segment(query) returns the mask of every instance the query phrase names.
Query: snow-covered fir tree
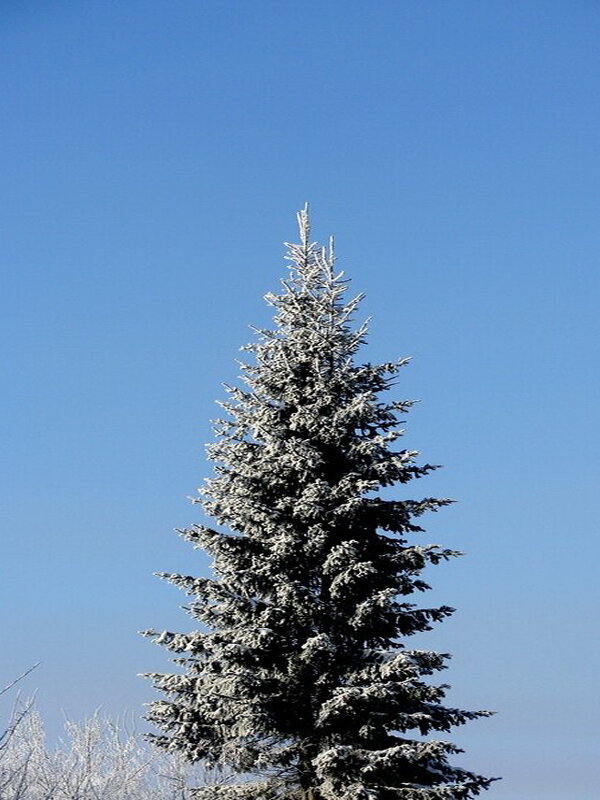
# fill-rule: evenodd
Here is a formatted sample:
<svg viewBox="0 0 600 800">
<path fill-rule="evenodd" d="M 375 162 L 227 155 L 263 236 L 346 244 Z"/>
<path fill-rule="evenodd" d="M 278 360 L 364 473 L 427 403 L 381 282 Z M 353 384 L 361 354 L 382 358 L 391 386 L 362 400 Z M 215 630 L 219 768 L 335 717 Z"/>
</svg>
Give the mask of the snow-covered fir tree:
<svg viewBox="0 0 600 800">
<path fill-rule="evenodd" d="M 217 441 L 208 448 L 215 471 L 197 501 L 217 526 L 194 525 L 180 534 L 212 556 L 214 576 L 160 574 L 191 596 L 187 608 L 198 628 L 190 633 L 144 632 L 177 655 L 178 672 L 150 676 L 165 698 L 151 704 L 148 718 L 163 731 L 152 738 L 159 747 L 184 753 L 188 759 L 227 764 L 241 775 L 238 785 L 199 791 L 197 796 L 235 800 L 435 800 L 472 798 L 491 783 L 488 779 L 452 765 L 452 756 L 460 750 L 438 734 L 490 712 L 461 710 L 443 705 L 446 688 L 428 678 L 445 667 L 448 655 L 408 647 L 410 635 L 426 631 L 453 612 L 450 607 L 420 607 L 413 596 L 429 588 L 421 576 L 424 569 L 459 554 L 436 545 L 419 543 L 420 517 L 451 502 L 445 499 L 390 499 L 379 490 L 423 477 L 435 467 L 416 463 L 417 452 L 394 446 L 402 434 L 397 424 L 412 402 L 381 399 L 406 360 L 374 365 L 356 361 L 367 329 L 351 322 L 362 297 L 346 300 L 347 281 L 335 269 L 333 247 L 321 248 L 311 241 L 307 207 L 299 213 L 300 243 L 288 245 L 289 274 L 280 293 L 265 296 L 275 311 L 273 330 L 257 330 L 257 341 L 243 349 L 251 352 L 251 363 L 243 365 L 243 387 L 227 387 L 226 418 L 217 422 Z"/>
</svg>

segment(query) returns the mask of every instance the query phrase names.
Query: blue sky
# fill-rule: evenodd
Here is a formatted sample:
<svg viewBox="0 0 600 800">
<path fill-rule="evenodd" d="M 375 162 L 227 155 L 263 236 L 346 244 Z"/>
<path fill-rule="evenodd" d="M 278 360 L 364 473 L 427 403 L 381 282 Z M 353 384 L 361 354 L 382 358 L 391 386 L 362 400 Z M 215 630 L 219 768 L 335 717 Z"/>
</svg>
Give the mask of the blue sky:
<svg viewBox="0 0 600 800">
<path fill-rule="evenodd" d="M 0 492 L 4 521 L 0 597 L 3 638 L 0 673 L 5 682 L 37 660 L 43 663 L 28 681 L 52 730 L 58 730 L 61 710 L 78 719 L 101 705 L 110 712 L 137 710 L 154 695 L 136 673 L 169 668 L 165 653 L 135 635 L 143 627 L 188 629 L 179 592 L 152 577 L 153 571 L 202 571 L 207 563 L 170 532 L 199 518 L 186 500 L 210 471 L 203 455 L 222 382 L 235 379 L 238 348 L 252 336 L 246 325 L 269 322 L 261 296 L 284 276 L 282 240 L 295 238 L 294 212 L 309 199 L 317 239 L 335 232 L 340 263 L 366 298 L 362 312 L 374 315 L 366 360 L 412 355 L 397 394 L 422 400 L 408 420 L 406 444 L 445 467 L 414 490 L 461 500 L 430 520 L 430 538 L 466 551 L 467 558 L 432 571 L 433 599 L 458 607 L 455 617 L 419 643 L 453 652 L 451 701 L 467 708 L 497 708 L 498 716 L 455 733 L 467 751 L 463 762 L 484 774 L 505 776 L 487 795 L 492 800 L 592 800 L 598 793 L 596 687 L 600 656 L 598 640 L 598 341 L 600 169 L 600 6 L 591 0 L 436 0 L 280 2 L 273 0 L 5 3 L 0 12 L 1 177 L 2 477 Z"/>
</svg>

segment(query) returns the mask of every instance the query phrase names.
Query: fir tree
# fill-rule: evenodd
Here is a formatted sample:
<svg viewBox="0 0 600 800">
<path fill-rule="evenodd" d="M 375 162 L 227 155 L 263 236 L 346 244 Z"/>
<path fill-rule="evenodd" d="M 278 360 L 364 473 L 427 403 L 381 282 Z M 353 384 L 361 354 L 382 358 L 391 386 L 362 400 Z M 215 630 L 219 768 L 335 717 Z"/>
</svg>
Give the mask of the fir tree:
<svg viewBox="0 0 600 800">
<path fill-rule="evenodd" d="M 448 685 L 433 685 L 427 678 L 445 667 L 449 655 L 406 647 L 407 638 L 445 619 L 454 610 L 446 606 L 423 609 L 408 598 L 429 588 L 422 576 L 423 569 L 460 553 L 418 541 L 420 516 L 450 503 L 449 499 L 385 499 L 379 490 L 423 477 L 436 467 L 416 464 L 417 452 L 393 447 L 402 434 L 398 417 L 409 410 L 412 402 L 381 399 L 406 359 L 385 364 L 356 363 L 356 356 L 366 337 L 366 324 L 355 329 L 351 323 L 362 296 L 346 301 L 347 280 L 335 272 L 332 242 L 327 250 L 311 242 L 307 207 L 299 213 L 300 244 L 287 244 L 290 270 L 280 294 L 267 294 L 266 301 L 276 310 L 273 330 L 256 330 L 258 341 L 244 348 L 252 354 L 251 363 L 242 365 L 244 387 L 227 386 L 226 418 L 216 422 L 217 443 L 208 446 L 215 472 L 196 500 L 217 526 L 194 525 L 180 534 L 213 557 L 214 578 L 161 573 L 161 577 L 184 590 L 191 598 L 187 610 L 201 628 L 190 633 L 144 632 L 178 655 L 179 673 L 150 675 L 165 698 L 150 704 L 149 719 L 163 731 L 152 738 L 159 747 L 183 752 L 188 759 L 226 764 L 240 774 L 240 783 L 198 797 L 273 800 L 433 800 L 473 798 L 491 781 L 452 765 L 449 759 L 460 750 L 446 740 L 428 737 L 490 713 L 449 708 L 442 703 Z"/>
</svg>

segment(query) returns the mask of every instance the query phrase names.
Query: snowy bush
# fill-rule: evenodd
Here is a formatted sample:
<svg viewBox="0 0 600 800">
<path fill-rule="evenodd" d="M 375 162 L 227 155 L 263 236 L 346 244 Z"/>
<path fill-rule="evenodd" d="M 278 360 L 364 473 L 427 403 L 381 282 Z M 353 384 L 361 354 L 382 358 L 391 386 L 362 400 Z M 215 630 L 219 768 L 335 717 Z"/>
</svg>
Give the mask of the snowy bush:
<svg viewBox="0 0 600 800">
<path fill-rule="evenodd" d="M 98 713 L 80 723 L 65 720 L 64 735 L 53 748 L 48 746 L 41 717 L 31 701 L 20 701 L 18 697 L 12 715 L 0 737 L 0 800 L 190 800 L 195 796 L 192 787 L 208 790 L 208 795 L 227 783 L 227 776 L 204 768 L 200 765 L 191 766 L 180 757 L 153 751 L 127 720 L 115 720 Z"/>
</svg>

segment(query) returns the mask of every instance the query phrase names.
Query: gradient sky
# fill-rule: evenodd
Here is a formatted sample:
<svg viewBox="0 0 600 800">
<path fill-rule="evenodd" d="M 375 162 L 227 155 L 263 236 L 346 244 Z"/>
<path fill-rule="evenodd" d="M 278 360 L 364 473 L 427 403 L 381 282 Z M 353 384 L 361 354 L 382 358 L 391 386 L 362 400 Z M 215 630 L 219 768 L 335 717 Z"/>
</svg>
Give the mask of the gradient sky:
<svg viewBox="0 0 600 800">
<path fill-rule="evenodd" d="M 1 682 L 41 660 L 23 690 L 34 690 L 51 731 L 59 730 L 61 709 L 78 719 L 96 709 L 140 712 L 153 690 L 136 673 L 168 669 L 167 653 L 135 635 L 147 627 L 187 630 L 193 623 L 178 609 L 185 597 L 151 575 L 155 571 L 203 571 L 207 562 L 170 532 L 200 518 L 186 500 L 210 471 L 203 454 L 222 381 L 234 381 L 239 347 L 252 337 L 247 325 L 269 322 L 262 296 L 284 276 L 282 240 L 295 239 L 294 211 L 310 200 L 316 239 L 335 233 L 340 264 L 367 298 L 360 313 L 374 315 L 366 360 L 413 356 L 399 383 L 398 396 L 422 399 L 408 419 L 406 444 L 445 468 L 415 487 L 415 495 L 439 493 L 461 501 L 430 519 L 429 538 L 465 551 L 468 557 L 432 571 L 433 600 L 457 606 L 457 614 L 418 645 L 452 651 L 450 702 L 469 708 L 496 708 L 498 716 L 469 725 L 453 737 L 468 750 L 463 762 L 483 774 L 505 776 L 486 796 L 493 800 L 595 800 L 600 782 L 597 753 L 599 447 L 600 55 L 600 5 L 593 0 L 306 0 L 302 3 L 271 0 L 93 0 L 13 1 L 0 6 L 2 393 Z"/>
</svg>

